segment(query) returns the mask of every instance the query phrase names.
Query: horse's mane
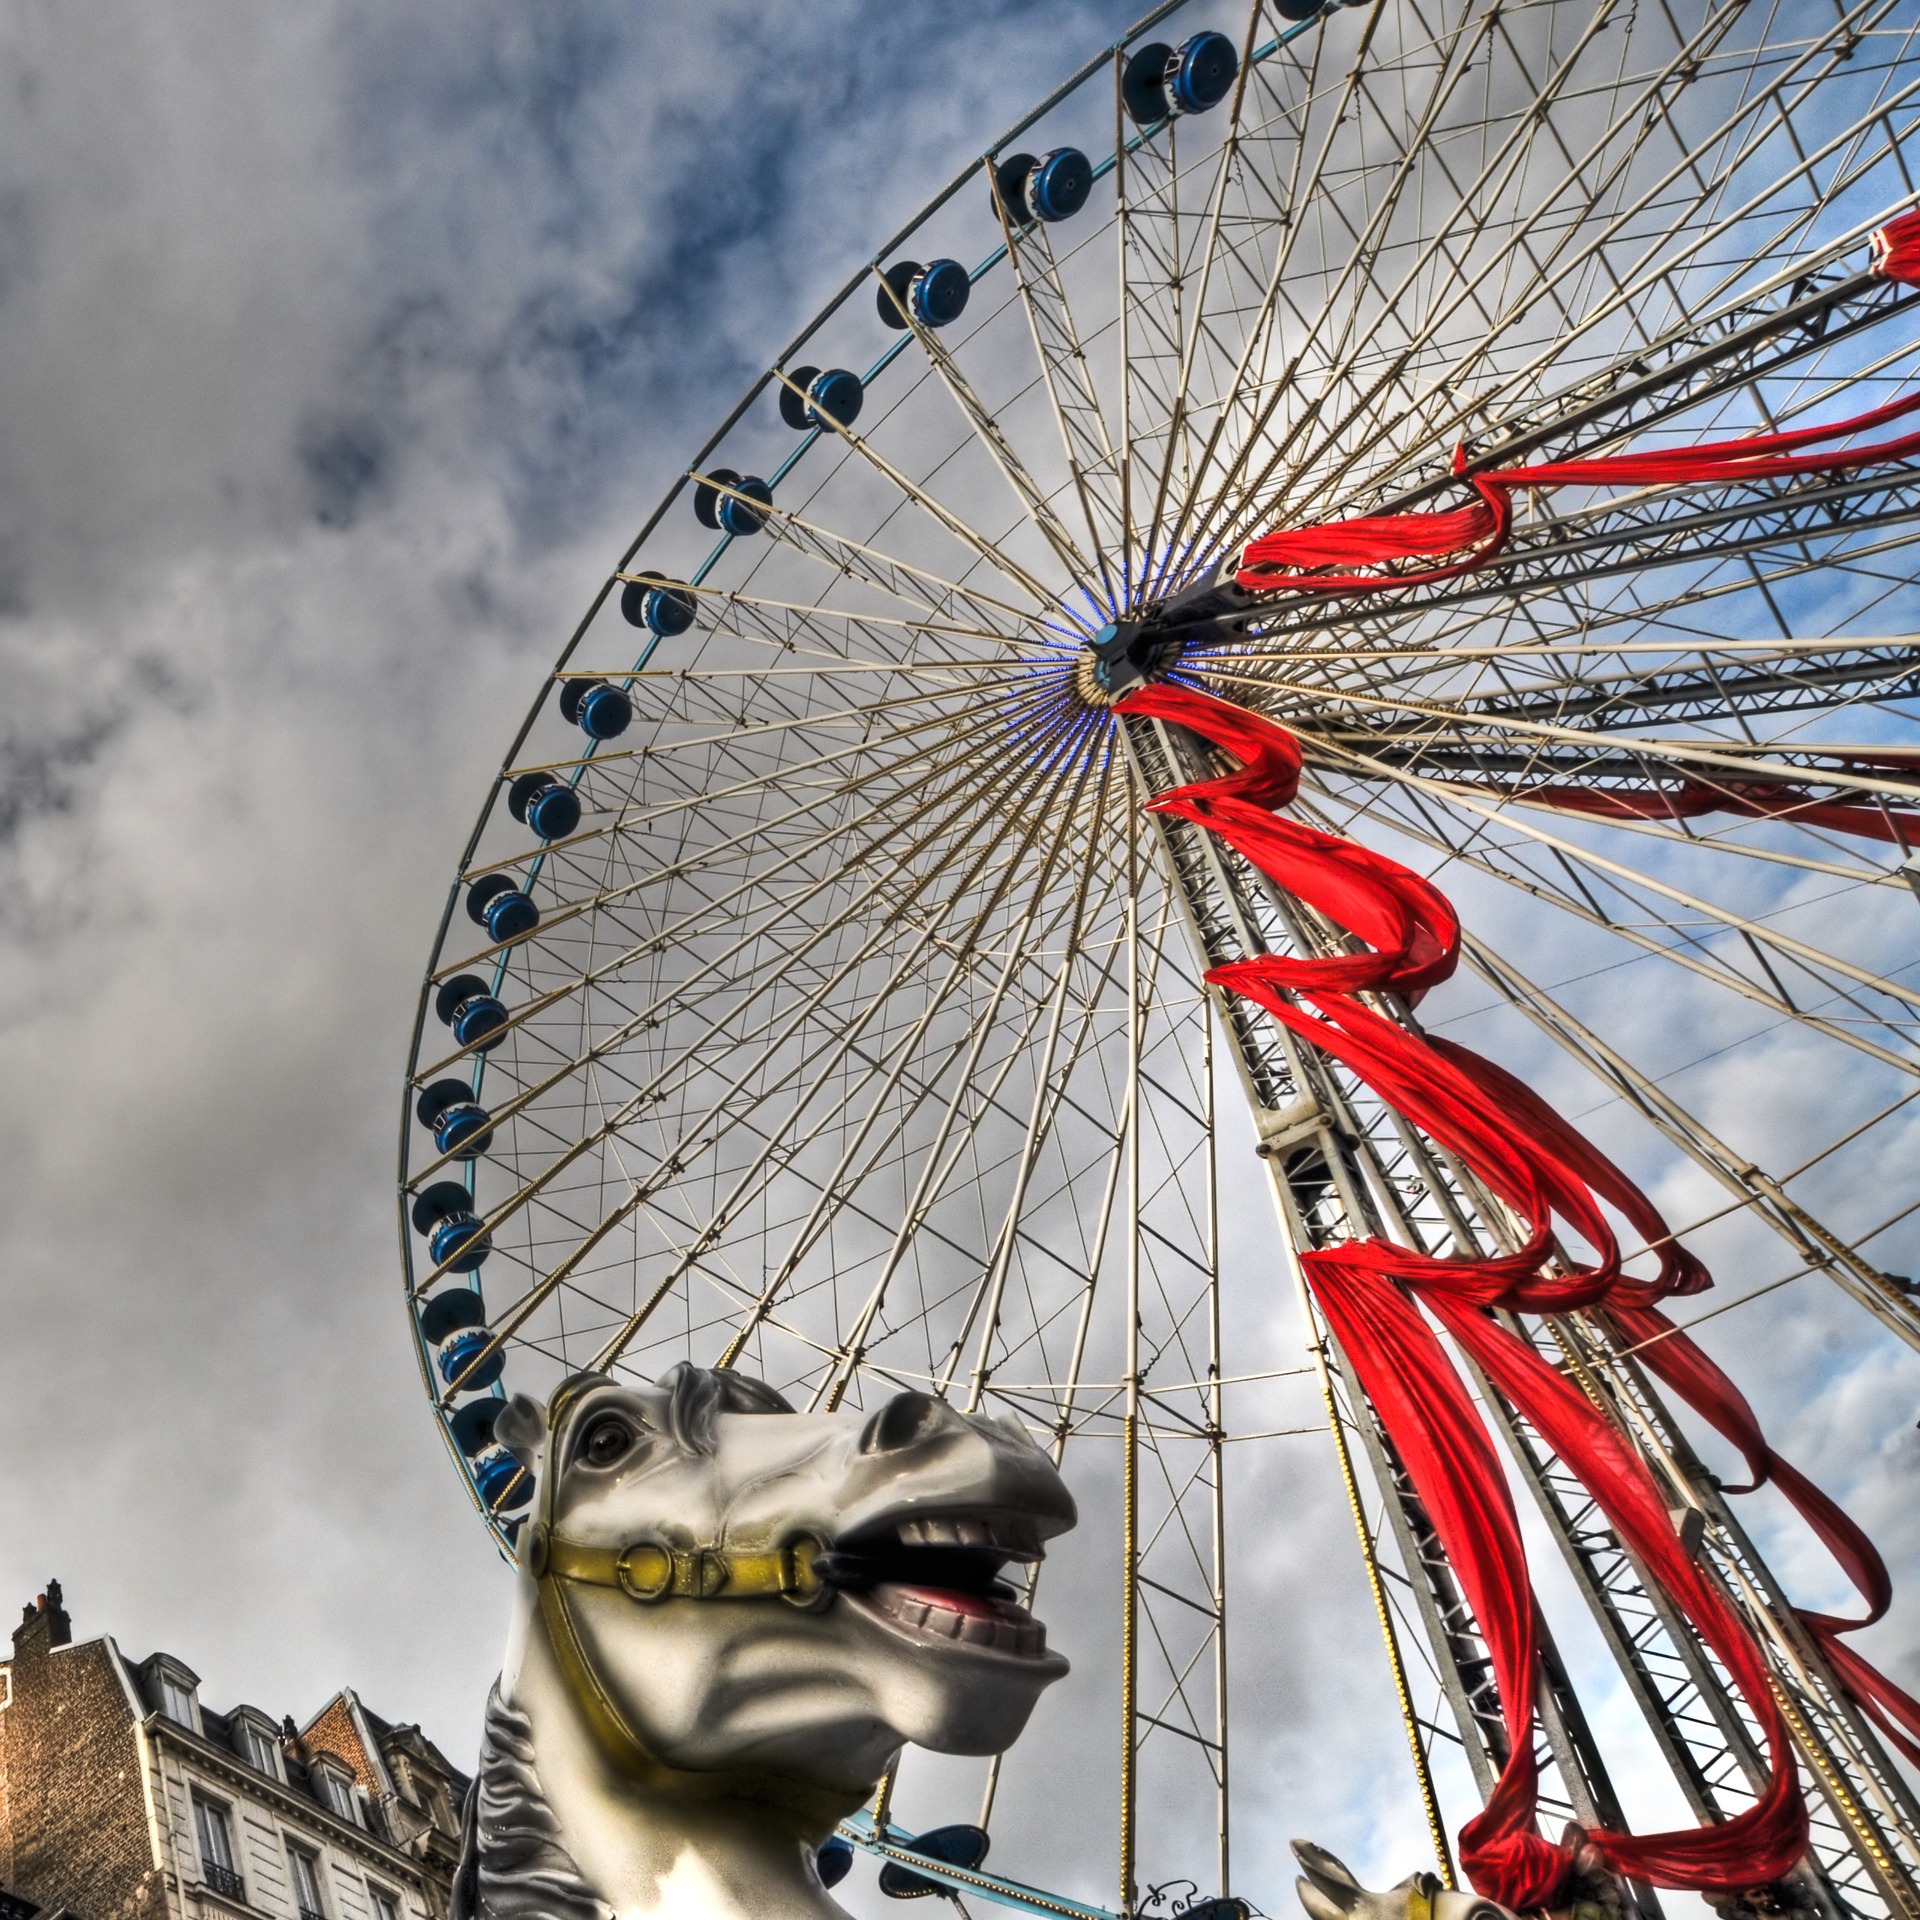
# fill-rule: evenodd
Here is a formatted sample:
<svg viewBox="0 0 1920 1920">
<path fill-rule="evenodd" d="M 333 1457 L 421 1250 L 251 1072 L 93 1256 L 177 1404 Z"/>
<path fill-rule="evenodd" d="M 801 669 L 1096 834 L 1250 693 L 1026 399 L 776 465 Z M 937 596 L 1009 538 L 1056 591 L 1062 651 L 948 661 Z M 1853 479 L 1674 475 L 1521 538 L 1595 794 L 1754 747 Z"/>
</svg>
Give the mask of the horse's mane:
<svg viewBox="0 0 1920 1920">
<path fill-rule="evenodd" d="M 461 1853 L 453 1884 L 449 1920 L 580 1920 L 608 1920 L 609 1909 L 585 1879 L 561 1841 L 558 1821 L 541 1790 L 536 1770 L 529 1717 L 504 1702 L 497 1682 L 489 1695 L 477 1774 L 463 1807 Z"/>
</svg>

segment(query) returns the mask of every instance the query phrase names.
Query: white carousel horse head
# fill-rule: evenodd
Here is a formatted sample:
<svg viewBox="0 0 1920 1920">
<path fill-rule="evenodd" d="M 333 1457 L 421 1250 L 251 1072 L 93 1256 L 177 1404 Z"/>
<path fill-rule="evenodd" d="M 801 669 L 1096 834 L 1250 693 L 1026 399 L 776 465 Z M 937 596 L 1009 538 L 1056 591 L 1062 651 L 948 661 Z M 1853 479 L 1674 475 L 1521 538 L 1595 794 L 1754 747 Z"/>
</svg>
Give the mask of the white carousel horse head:
<svg viewBox="0 0 1920 1920">
<path fill-rule="evenodd" d="M 593 1375 L 567 1382 L 545 1410 L 517 1396 L 498 1422 L 497 1437 L 537 1476 L 533 1515 L 523 1532 L 508 1662 L 491 1708 L 455 1907 L 456 1920 L 597 1920 L 608 1913 L 715 1919 L 838 1915 L 814 1872 L 814 1851 L 836 1821 L 862 1802 L 905 1742 L 959 1755 L 998 1753 L 1018 1738 L 1042 1690 L 1068 1670 L 1004 1578 L 1075 1523 L 1074 1503 L 1050 1461 L 1013 1422 L 961 1414 L 928 1394 L 901 1392 L 872 1412 L 796 1413 L 770 1388 L 736 1373 L 681 1365 L 656 1385 L 627 1386 Z"/>
</svg>

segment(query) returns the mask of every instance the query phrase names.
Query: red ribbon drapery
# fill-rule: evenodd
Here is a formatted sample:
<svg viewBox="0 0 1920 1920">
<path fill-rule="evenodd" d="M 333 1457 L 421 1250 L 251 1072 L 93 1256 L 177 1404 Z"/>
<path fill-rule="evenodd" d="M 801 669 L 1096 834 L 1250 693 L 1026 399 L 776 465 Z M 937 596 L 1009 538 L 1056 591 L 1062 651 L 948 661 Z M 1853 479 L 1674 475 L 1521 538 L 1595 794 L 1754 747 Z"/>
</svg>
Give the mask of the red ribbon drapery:
<svg viewBox="0 0 1920 1920">
<path fill-rule="evenodd" d="M 1739 780 L 1736 776 L 1720 786 L 1689 780 L 1672 789 L 1593 789 L 1562 785 L 1527 787 L 1450 783 L 1477 792 L 1603 819 L 1691 819 L 1718 812 L 1753 818 L 1773 818 L 1911 847 L 1920 847 L 1920 813 L 1858 803 L 1817 799 L 1802 788 Z"/>
<path fill-rule="evenodd" d="M 1475 1174 L 1529 1226 L 1521 1249 L 1488 1257 L 1439 1257 L 1371 1238 L 1302 1254 L 1308 1281 L 1426 1506 L 1490 1651 L 1506 1721 L 1510 1756 L 1488 1805 L 1461 1832 L 1461 1861 L 1477 1890 L 1517 1910 L 1551 1905 L 1564 1891 L 1574 1854 L 1539 1835 L 1532 1699 L 1539 1666 L 1535 1602 L 1508 1482 L 1472 1399 L 1415 1296 L 1584 1483 L 1618 1534 L 1687 1616 L 1746 1698 L 1769 1754 L 1770 1782 L 1753 1807 L 1718 1827 L 1649 1835 L 1601 1832 L 1587 1837 L 1614 1870 L 1667 1886 L 1730 1892 L 1778 1879 L 1805 1853 L 1808 1819 L 1761 1649 L 1722 1593 L 1687 1554 L 1648 1467 L 1583 1395 L 1488 1310 L 1602 1310 L 1652 1368 L 1744 1453 L 1755 1485 L 1770 1480 L 1804 1515 L 1869 1604 L 1863 1620 L 1801 1614 L 1845 1687 L 1907 1753 L 1920 1733 L 1920 1706 L 1836 1639 L 1884 1613 L 1891 1585 L 1873 1544 L 1829 1499 L 1771 1450 L 1739 1389 L 1654 1304 L 1711 1284 L 1638 1185 L 1524 1084 L 1469 1049 L 1415 1032 L 1364 1004 L 1361 993 L 1396 993 L 1412 1003 L 1456 968 L 1461 930 L 1450 903 L 1417 873 L 1366 849 L 1274 813 L 1296 796 L 1302 755 L 1291 734 L 1247 711 L 1173 685 L 1153 685 L 1128 696 L 1120 711 L 1184 725 L 1241 761 L 1239 771 L 1170 791 L 1150 804 L 1218 836 L 1269 877 L 1367 943 L 1367 951 L 1324 958 L 1261 957 L 1212 969 L 1207 979 L 1249 998 L 1336 1060 Z M 1627 1277 L 1606 1208 L 1625 1218 L 1659 1259 L 1653 1280 Z M 1573 1229 L 1596 1255 L 1586 1266 L 1566 1260 L 1555 1243 L 1555 1220 Z"/>
<path fill-rule="evenodd" d="M 1435 583 L 1483 568 L 1502 551 L 1511 529 L 1513 493 L 1571 485 L 1646 486 L 1794 477 L 1920 458 L 1920 432 L 1876 444 L 1816 454 L 1805 450 L 1881 428 L 1920 409 L 1920 392 L 1841 422 L 1676 449 L 1536 464 L 1469 475 L 1479 500 L 1459 509 L 1371 516 L 1267 534 L 1248 542 L 1234 578 L 1249 591 L 1338 594 Z M 1873 235 L 1874 271 L 1885 278 L 1920 284 L 1920 210 L 1899 217 Z M 1355 573 L 1351 568 L 1458 555 L 1438 567 L 1410 571 Z M 1467 458 L 1463 447 L 1455 452 L 1454 471 L 1463 471 Z"/>
</svg>

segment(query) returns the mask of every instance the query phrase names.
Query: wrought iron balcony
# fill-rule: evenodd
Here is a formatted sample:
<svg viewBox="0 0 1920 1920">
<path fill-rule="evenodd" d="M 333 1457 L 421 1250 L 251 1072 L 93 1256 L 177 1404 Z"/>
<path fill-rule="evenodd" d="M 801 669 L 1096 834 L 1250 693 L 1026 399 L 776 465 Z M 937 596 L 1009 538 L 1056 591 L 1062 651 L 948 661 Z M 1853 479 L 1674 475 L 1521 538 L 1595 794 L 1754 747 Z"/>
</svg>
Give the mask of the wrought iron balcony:
<svg viewBox="0 0 1920 1920">
<path fill-rule="evenodd" d="M 203 1877 L 205 1885 L 213 1892 L 235 1900 L 245 1900 L 244 1884 L 240 1874 L 229 1867 L 208 1861 L 203 1863 Z"/>
</svg>

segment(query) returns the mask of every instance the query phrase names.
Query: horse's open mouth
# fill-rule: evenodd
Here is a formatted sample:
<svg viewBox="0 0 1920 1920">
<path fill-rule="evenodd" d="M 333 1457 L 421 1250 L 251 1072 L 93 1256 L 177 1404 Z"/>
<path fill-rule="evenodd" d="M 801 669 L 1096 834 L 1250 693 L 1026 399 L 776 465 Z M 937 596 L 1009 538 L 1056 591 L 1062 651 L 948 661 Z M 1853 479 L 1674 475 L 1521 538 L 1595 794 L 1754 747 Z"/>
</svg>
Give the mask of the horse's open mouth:
<svg viewBox="0 0 1920 1920">
<path fill-rule="evenodd" d="M 814 1563 L 827 1581 L 919 1639 L 956 1642 L 969 1647 L 1034 1659 L 1046 1655 L 1046 1627 L 1019 1603 L 1019 1590 L 1001 1576 L 1009 1562 L 1029 1564 L 1044 1558 L 1037 1528 L 1024 1516 L 1003 1514 L 917 1516 L 867 1527 L 841 1540 Z"/>
</svg>

